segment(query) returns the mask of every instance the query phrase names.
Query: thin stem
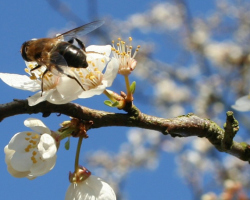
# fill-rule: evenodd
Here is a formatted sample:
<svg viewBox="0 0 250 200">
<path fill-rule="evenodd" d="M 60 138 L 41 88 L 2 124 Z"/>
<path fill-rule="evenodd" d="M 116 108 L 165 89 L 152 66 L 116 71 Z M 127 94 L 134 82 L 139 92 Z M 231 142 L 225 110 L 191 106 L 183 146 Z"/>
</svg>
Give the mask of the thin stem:
<svg viewBox="0 0 250 200">
<path fill-rule="evenodd" d="M 79 168 L 79 158 L 81 146 L 83 139 L 83 137 L 79 137 L 77 148 L 75 160 L 75 172 L 77 172 Z"/>
<path fill-rule="evenodd" d="M 125 80 L 127 93 L 127 97 L 126 101 L 131 102 L 132 100 L 132 94 L 130 90 L 130 86 L 129 77 L 128 76 L 124 76 Z"/>
</svg>

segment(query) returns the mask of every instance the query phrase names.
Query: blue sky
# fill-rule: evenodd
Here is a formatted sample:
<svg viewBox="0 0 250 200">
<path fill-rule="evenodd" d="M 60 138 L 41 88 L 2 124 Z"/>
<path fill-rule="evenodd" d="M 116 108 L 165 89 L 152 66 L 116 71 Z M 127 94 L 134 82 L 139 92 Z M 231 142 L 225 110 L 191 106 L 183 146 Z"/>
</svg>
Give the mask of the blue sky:
<svg viewBox="0 0 250 200">
<path fill-rule="evenodd" d="M 58 117 L 55 113 L 48 118 L 43 119 L 40 113 L 36 115 L 21 115 L 5 119 L 0 125 L 1 133 L 0 148 L 3 148 L 0 152 L 0 167 L 1 171 L 0 192 L 1 199 L 9 200 L 16 199 L 34 199 L 38 200 L 49 199 L 63 199 L 67 188 L 69 184 L 68 179 L 68 171 L 73 170 L 74 162 L 74 156 L 76 140 L 71 140 L 72 144 L 71 150 L 67 151 L 62 148 L 59 149 L 58 158 L 55 168 L 49 173 L 32 181 L 25 179 L 17 179 L 8 174 L 4 160 L 4 154 L 3 149 L 13 135 L 18 132 L 28 130 L 23 124 L 24 120 L 29 117 L 35 117 L 43 120 L 52 130 L 56 130 L 61 122 L 69 118 L 65 116 Z M 24 70 L 25 65 L 20 55 L 19 51 L 22 43 L 27 39 L 45 37 L 51 28 L 58 29 L 63 29 L 69 22 L 51 8 L 47 1 L 26 1 L 28 0 L 18 1 L 10 0 L 0 2 L 0 12 L 1 26 L 0 39 L 1 43 L 0 48 L 0 54 L 1 62 L 0 71 L 7 73 L 15 73 L 24 74 Z M 177 175 L 176 166 L 174 162 L 174 156 L 163 152 L 160 156 L 159 168 L 154 171 L 144 169 L 140 170 L 135 170 L 130 173 L 124 186 L 128 199 L 135 200 L 142 199 L 146 200 L 151 199 L 192 199 L 191 193 L 189 192 L 188 188 Z M 98 149 L 102 149 L 114 152 L 118 151 L 120 144 L 126 140 L 126 128 L 121 128 L 114 127 L 110 128 L 105 128 L 89 132 L 90 138 L 83 143 L 82 150 L 82 156 L 84 156 L 84 152 L 93 151 Z M 121 1 L 103 0 L 98 2 L 98 8 L 99 18 L 110 16 L 124 21 L 131 14 L 149 9 L 153 1 Z M 0 103 L 6 103 L 15 99 L 24 99 L 33 93 L 11 88 L 0 81 L 1 94 Z M 92 21 L 89 17 L 87 7 L 87 1 L 68 1 L 63 1 L 86 23 Z M 104 96 L 98 96 L 88 100 L 78 100 L 76 102 L 92 108 L 110 111 L 116 111 L 103 106 Z M 195 14 L 199 15 L 213 6 L 210 0 L 201 1 L 189 0 L 192 10 Z M 139 40 L 139 34 L 134 33 L 133 37 Z M 144 104 L 143 110 L 147 110 Z"/>
</svg>

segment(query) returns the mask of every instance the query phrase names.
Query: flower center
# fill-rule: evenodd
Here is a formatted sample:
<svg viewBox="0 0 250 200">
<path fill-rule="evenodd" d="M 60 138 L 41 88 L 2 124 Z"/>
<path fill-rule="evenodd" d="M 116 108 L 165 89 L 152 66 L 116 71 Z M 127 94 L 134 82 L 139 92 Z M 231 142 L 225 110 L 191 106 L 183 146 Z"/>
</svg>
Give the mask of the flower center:
<svg viewBox="0 0 250 200">
<path fill-rule="evenodd" d="M 43 90 L 46 91 L 54 88 L 58 85 L 59 79 L 59 77 L 55 75 L 48 71 L 44 76 L 43 75 L 46 69 L 46 67 L 45 66 L 41 66 L 41 67 L 31 72 L 31 69 L 35 68 L 38 65 L 34 62 L 28 62 L 27 67 L 26 69 L 25 67 L 25 72 L 29 74 L 31 80 L 41 80 L 42 78 L 43 77 Z"/>
<path fill-rule="evenodd" d="M 96 67 L 96 63 L 93 61 L 88 61 L 88 65 L 89 65 L 87 69 L 79 68 L 71 68 L 72 71 L 76 74 L 76 78 L 81 82 L 85 90 L 89 90 L 94 88 L 102 84 L 103 75 L 101 71 Z"/>
<path fill-rule="evenodd" d="M 118 38 L 118 42 L 115 48 L 114 41 L 112 41 L 112 50 L 114 57 L 118 59 L 120 64 L 119 69 L 119 73 L 123 75 L 127 75 L 131 73 L 131 71 L 133 71 L 136 65 L 136 60 L 134 59 L 138 51 L 139 51 L 140 46 L 139 44 L 132 55 L 133 48 L 131 44 L 132 42 L 132 37 L 129 37 L 129 43 L 130 44 L 126 45 L 126 42 L 122 41 L 121 38 Z"/>
<path fill-rule="evenodd" d="M 32 151 L 32 155 L 30 159 L 32 160 L 33 164 L 37 163 L 38 159 L 42 159 L 39 157 L 38 158 L 39 153 L 38 152 L 37 146 L 40 138 L 40 135 L 38 134 L 33 133 L 30 132 L 26 133 L 26 135 L 25 140 L 28 141 L 28 145 L 24 148 L 25 152 L 27 152 L 27 153 Z"/>
</svg>

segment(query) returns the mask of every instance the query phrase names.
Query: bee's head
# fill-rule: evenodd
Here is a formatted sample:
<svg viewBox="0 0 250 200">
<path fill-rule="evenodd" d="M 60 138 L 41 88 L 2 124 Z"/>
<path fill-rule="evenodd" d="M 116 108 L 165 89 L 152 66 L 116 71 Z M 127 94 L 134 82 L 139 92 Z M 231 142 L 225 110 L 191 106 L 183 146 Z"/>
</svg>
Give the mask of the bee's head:
<svg viewBox="0 0 250 200">
<path fill-rule="evenodd" d="M 30 62 L 28 61 L 32 61 L 28 58 L 28 52 L 27 54 L 30 43 L 30 41 L 27 41 L 23 43 L 21 47 L 20 52 L 24 60 Z"/>
<path fill-rule="evenodd" d="M 29 41 L 24 42 L 21 47 L 20 52 L 24 60 L 29 62 L 33 60 L 29 57 L 32 56 L 28 54 L 32 54 L 32 51 L 29 51 L 29 47 L 32 43 L 34 44 L 37 39 L 35 38 Z"/>
</svg>

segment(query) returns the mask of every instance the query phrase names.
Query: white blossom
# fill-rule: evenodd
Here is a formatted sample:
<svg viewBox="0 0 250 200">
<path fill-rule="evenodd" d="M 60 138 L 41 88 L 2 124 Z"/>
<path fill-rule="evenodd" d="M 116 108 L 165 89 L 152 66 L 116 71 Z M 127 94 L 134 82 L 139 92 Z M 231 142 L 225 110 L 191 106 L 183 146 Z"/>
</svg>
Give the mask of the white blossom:
<svg viewBox="0 0 250 200">
<path fill-rule="evenodd" d="M 6 145 L 4 149 L 5 155 L 5 160 L 9 172 L 12 176 L 20 178 L 25 177 L 32 179 L 36 178 L 37 176 L 41 176 L 49 172 L 55 166 L 56 158 L 57 147 L 55 139 L 51 135 L 51 131 L 44 125 L 42 121 L 32 118 L 30 118 L 24 121 L 25 126 L 30 128 L 34 131 L 28 131 L 20 132 L 14 135 L 11 139 L 8 145 Z"/>
<path fill-rule="evenodd" d="M 248 95 L 246 96 L 244 96 L 238 99 L 235 103 L 235 105 L 232 105 L 232 108 L 239 111 L 250 111 L 250 96 Z"/>
</svg>

